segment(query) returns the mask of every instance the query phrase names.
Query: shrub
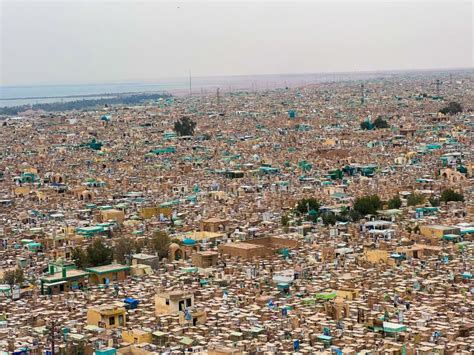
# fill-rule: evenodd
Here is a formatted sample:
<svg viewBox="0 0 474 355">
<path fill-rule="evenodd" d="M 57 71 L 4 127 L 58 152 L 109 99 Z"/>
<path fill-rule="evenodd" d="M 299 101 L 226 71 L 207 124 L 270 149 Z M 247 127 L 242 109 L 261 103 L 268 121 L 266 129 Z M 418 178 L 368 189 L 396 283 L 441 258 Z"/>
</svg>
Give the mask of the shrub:
<svg viewBox="0 0 474 355">
<path fill-rule="evenodd" d="M 425 199 L 423 195 L 415 193 L 414 193 L 408 197 L 407 201 L 407 205 L 410 206 L 415 206 L 424 203 Z"/>
<path fill-rule="evenodd" d="M 464 201 L 464 196 L 460 193 L 458 193 L 451 189 L 446 189 L 442 191 L 441 196 L 441 201 L 445 202 L 454 201 Z"/>
<path fill-rule="evenodd" d="M 296 211 L 301 214 L 303 214 L 307 213 L 312 210 L 316 211 L 317 212 L 319 211 L 320 205 L 318 201 L 314 198 L 306 198 L 299 200 L 296 207 Z"/>
<path fill-rule="evenodd" d="M 190 136 L 194 135 L 194 131 L 196 126 L 196 122 L 192 121 L 189 117 L 185 116 L 184 116 L 174 123 L 174 129 L 177 135 L 180 136 Z"/>
<path fill-rule="evenodd" d="M 337 220 L 335 214 L 331 212 L 326 212 L 321 215 L 322 219 L 324 225 L 328 226 L 329 225 L 335 225 L 335 224 Z"/>
<path fill-rule="evenodd" d="M 441 113 L 446 114 L 450 114 L 450 115 L 459 113 L 463 111 L 462 105 L 457 102 L 450 102 L 450 103 L 439 111 Z"/>
<path fill-rule="evenodd" d="M 385 120 L 380 116 L 378 116 L 373 123 L 374 126 L 378 129 L 390 128 L 389 127 L 389 126 L 386 120 Z"/>
<path fill-rule="evenodd" d="M 397 195 L 388 201 L 388 207 L 391 209 L 397 209 L 401 207 L 402 206 L 402 202 L 399 196 Z"/>
<path fill-rule="evenodd" d="M 163 231 L 155 231 L 153 237 L 152 241 L 152 246 L 153 248 L 157 253 L 160 258 L 165 258 L 168 254 L 168 250 L 170 243 L 171 245 L 171 240 L 167 233 Z"/>
<path fill-rule="evenodd" d="M 356 199 L 356 200 L 354 204 L 354 210 L 356 210 L 360 215 L 364 216 L 368 214 L 376 214 L 378 209 L 380 209 L 382 205 L 381 201 L 378 195 L 371 195 L 367 196 L 364 196 Z"/>
</svg>

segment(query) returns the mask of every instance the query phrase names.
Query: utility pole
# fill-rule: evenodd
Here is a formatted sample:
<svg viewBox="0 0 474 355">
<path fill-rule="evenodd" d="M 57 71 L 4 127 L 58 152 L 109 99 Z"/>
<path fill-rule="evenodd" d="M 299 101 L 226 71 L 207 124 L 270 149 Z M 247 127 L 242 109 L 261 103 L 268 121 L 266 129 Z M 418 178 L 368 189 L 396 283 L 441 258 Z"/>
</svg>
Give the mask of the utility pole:
<svg viewBox="0 0 474 355">
<path fill-rule="evenodd" d="M 191 70 L 189 70 L 189 95 L 192 96 L 192 81 L 191 74 Z"/>
<path fill-rule="evenodd" d="M 51 354 L 54 355 L 55 355 L 55 339 L 57 331 L 57 324 L 55 320 L 52 320 L 50 326 L 48 327 L 49 331 L 49 338 L 51 345 Z"/>
<path fill-rule="evenodd" d="M 441 82 L 438 78 L 436 81 L 436 87 L 438 99 L 440 96 L 440 88 Z"/>
</svg>

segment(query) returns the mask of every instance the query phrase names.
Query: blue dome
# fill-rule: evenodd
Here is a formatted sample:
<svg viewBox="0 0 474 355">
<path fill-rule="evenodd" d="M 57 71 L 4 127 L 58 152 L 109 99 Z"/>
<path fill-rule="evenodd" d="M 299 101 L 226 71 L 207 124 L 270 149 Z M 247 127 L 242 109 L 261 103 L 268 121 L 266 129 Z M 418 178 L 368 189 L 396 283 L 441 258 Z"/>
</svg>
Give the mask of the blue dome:
<svg viewBox="0 0 474 355">
<path fill-rule="evenodd" d="M 190 238 L 187 238 L 182 241 L 184 245 L 195 245 L 196 243 L 196 241 Z"/>
</svg>

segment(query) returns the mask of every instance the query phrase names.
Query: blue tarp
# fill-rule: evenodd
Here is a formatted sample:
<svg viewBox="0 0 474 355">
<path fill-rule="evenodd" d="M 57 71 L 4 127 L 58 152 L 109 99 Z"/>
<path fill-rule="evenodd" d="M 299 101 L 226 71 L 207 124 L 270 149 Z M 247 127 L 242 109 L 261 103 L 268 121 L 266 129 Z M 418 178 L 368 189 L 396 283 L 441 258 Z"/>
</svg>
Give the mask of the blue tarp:
<svg viewBox="0 0 474 355">
<path fill-rule="evenodd" d="M 134 309 L 138 307 L 139 301 L 133 298 L 129 297 L 127 298 L 125 298 L 123 302 L 126 304 L 126 308 L 129 309 Z"/>
</svg>

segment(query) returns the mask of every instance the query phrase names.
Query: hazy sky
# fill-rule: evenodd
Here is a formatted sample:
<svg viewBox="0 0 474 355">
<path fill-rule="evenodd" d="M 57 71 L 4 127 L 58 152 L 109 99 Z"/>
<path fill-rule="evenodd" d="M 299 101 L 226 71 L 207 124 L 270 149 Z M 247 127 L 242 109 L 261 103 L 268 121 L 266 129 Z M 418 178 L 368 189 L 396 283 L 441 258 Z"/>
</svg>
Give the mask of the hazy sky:
<svg viewBox="0 0 474 355">
<path fill-rule="evenodd" d="M 223 0 L 206 2 L 189 0 L 159 1 L 66 0 L 50 1 L 1 0 L 1 16 L 0 79 L 1 85 L 114 82 L 188 76 L 188 69 L 196 76 L 332 72 L 396 69 L 443 68 L 473 67 L 473 7 L 471 1 L 351 1 L 308 1 L 264 2 L 248 1 L 231 2 Z"/>
</svg>

